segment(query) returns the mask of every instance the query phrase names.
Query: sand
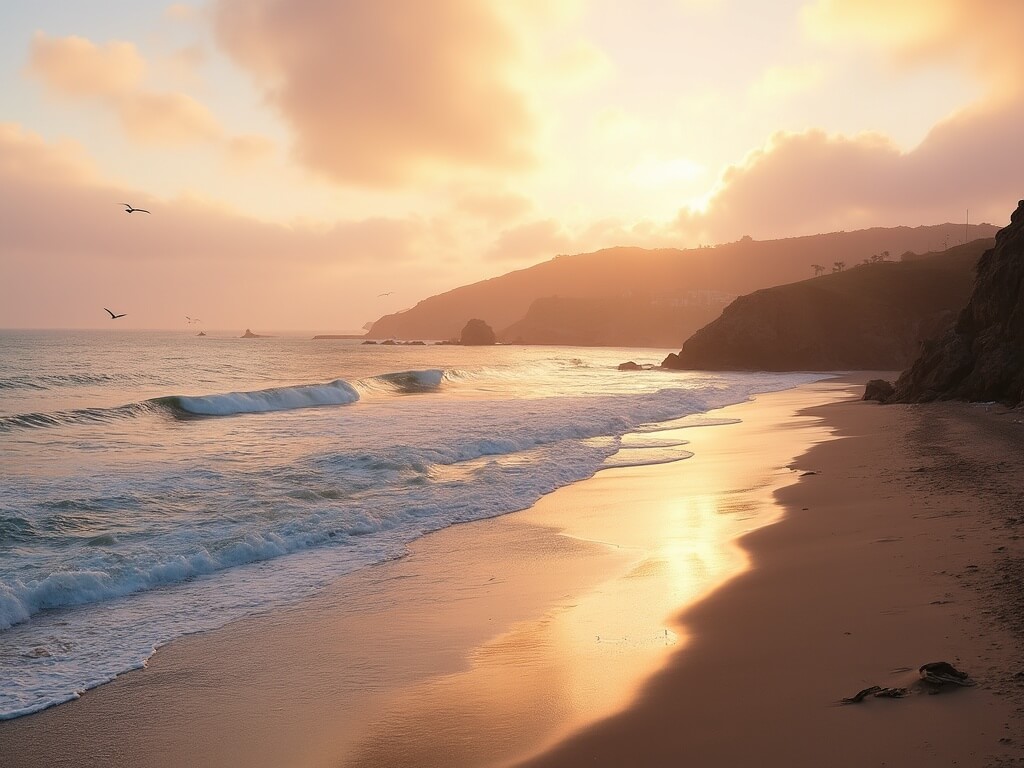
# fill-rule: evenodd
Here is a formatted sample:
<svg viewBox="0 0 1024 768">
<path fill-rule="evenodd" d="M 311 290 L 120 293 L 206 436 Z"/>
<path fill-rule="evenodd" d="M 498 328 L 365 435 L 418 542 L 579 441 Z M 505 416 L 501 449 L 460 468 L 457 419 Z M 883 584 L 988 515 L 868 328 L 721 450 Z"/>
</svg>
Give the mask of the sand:
<svg viewBox="0 0 1024 768">
<path fill-rule="evenodd" d="M 776 495 L 789 511 L 784 521 L 746 536 L 741 544 L 753 554 L 753 568 L 678 618 L 695 631 L 694 642 L 652 681 L 628 711 L 564 743 L 530 766 L 620 765 L 775 766 L 977 766 L 1024 763 L 1024 665 L 1021 642 L 1024 499 L 1022 415 L 996 407 L 946 403 L 923 406 L 880 406 L 855 400 L 810 410 L 836 429 L 840 438 L 814 447 L 794 464 L 809 474 Z M 932 693 L 917 680 L 919 665 L 946 660 L 975 677 L 978 686 Z M 901 699 L 868 699 L 857 705 L 828 706 L 871 685 L 910 687 L 911 695 Z M 854 399 L 863 389 L 850 387 Z"/>
<path fill-rule="evenodd" d="M 1022 415 L 993 407 L 956 404 L 888 408 L 859 401 L 860 385 L 838 380 L 773 394 L 715 413 L 743 422 L 659 434 L 689 440 L 693 458 L 671 464 L 609 470 L 548 495 L 527 511 L 445 530 L 416 542 L 407 557 L 345 577 L 317 599 L 169 644 L 156 653 L 147 670 L 126 674 L 68 704 L 0 725 L 0 765 L 157 766 L 608 765 L 835 765 L 997 765 L 1023 759 L 1021 621 L 1024 503 Z M 971 673 L 978 685 L 930 696 L 916 682 L 918 665 L 942 658 Z M 871 684 L 911 687 L 912 695 L 837 707 L 834 702 Z"/>
</svg>

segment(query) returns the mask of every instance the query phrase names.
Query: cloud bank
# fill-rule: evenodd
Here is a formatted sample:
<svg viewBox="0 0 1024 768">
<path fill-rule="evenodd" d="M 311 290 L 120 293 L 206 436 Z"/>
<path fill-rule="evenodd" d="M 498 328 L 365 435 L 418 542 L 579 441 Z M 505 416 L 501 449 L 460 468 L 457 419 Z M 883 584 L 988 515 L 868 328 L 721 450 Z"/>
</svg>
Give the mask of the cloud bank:
<svg viewBox="0 0 1024 768">
<path fill-rule="evenodd" d="M 391 186 L 413 181 L 443 167 L 512 171 L 530 166 L 538 126 L 525 93 L 515 84 L 523 53 L 516 27 L 498 12 L 498 4 L 473 0 L 399 0 L 383 3 L 372 0 L 219 0 L 214 7 L 215 34 L 225 50 L 250 73 L 267 100 L 281 115 L 293 131 L 295 156 L 303 165 L 340 183 Z"/>
<path fill-rule="evenodd" d="M 824 44 L 871 46 L 897 70 L 954 62 L 970 69 L 982 86 L 980 99 L 936 124 L 919 145 L 904 152 L 884 135 L 869 132 L 853 136 L 829 135 L 819 130 L 775 134 L 764 146 L 725 171 L 703 210 L 683 208 L 672 228 L 685 243 L 729 241 L 748 233 L 755 238 L 877 226 L 962 220 L 970 208 L 972 220 L 1004 224 L 1022 192 L 1024 157 L 1013 149 L 1024 131 L 1024 49 L 1011 41 L 1024 22 L 1024 5 L 991 0 L 970 3 L 959 0 L 909 0 L 895 5 L 884 0 L 820 0 L 806 8 L 803 18 L 807 32 Z"/>
<path fill-rule="evenodd" d="M 149 90 L 142 87 L 147 65 L 132 43 L 114 41 L 101 46 L 81 37 L 52 38 L 40 32 L 32 40 L 27 71 L 40 80 L 51 93 L 67 98 L 97 101 L 115 111 L 126 134 L 138 142 L 168 145 L 177 145 L 216 139 L 222 135 L 222 128 L 207 108 L 186 94 Z"/>
</svg>

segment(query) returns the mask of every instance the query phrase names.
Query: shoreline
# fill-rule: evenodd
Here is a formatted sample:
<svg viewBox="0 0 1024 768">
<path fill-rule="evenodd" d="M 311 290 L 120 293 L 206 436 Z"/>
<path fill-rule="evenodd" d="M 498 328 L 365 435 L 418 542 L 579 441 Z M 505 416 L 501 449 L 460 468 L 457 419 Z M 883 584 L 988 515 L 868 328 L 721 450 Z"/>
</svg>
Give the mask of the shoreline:
<svg viewBox="0 0 1024 768">
<path fill-rule="evenodd" d="M 605 765 L 814 765 L 999 766 L 1024 763 L 1024 590 L 1024 517 L 1019 513 L 1024 494 L 1024 418 L 999 406 L 948 402 L 914 406 L 884 406 L 854 399 L 802 411 L 824 417 L 840 438 L 811 447 L 793 466 L 807 474 L 776 494 L 788 513 L 778 524 L 749 533 L 741 542 L 753 557 L 753 567 L 678 618 L 700 632 L 688 651 L 650 681 L 631 708 L 561 743 L 522 767 Z M 944 659 L 972 675 L 976 686 L 935 689 L 920 681 L 917 666 Z M 910 693 L 903 699 L 869 698 L 854 706 L 838 702 L 871 685 L 907 687 Z"/>
<path fill-rule="evenodd" d="M 739 651 L 726 632 L 749 584 L 769 585 L 779 578 L 769 556 L 791 550 L 800 506 L 827 507 L 842 483 L 832 471 L 813 470 L 822 450 L 846 440 L 829 440 L 831 429 L 851 430 L 851 420 L 835 410 L 877 407 L 848 400 L 861 386 L 840 380 L 810 384 L 711 412 L 718 417 L 741 411 L 743 423 L 678 429 L 692 443 L 694 457 L 670 464 L 610 469 L 545 496 L 528 510 L 444 529 L 415 542 L 406 557 L 349 574 L 315 599 L 175 641 L 157 651 L 147 669 L 123 675 L 75 701 L 0 725 L 5 765 L 481 765 L 514 763 L 534 754 L 536 765 L 651 764 L 703 754 L 694 764 L 725 765 L 714 737 L 736 744 L 720 720 L 746 728 L 773 709 L 803 718 L 800 677 L 779 695 L 757 695 L 764 678 L 742 667 L 754 654 Z M 811 674 L 814 708 L 857 717 L 893 706 L 916 713 L 927 700 L 869 701 L 860 708 L 827 708 L 828 701 L 853 694 L 874 671 L 867 661 Z M 1003 638 L 981 667 L 963 653 L 965 669 L 987 682 L 1009 657 L 1011 640 Z M 764 633 L 762 653 L 780 655 L 793 672 L 801 663 L 791 637 Z M 836 562 L 802 562 L 804 581 L 832 573 Z M 985 682 L 961 695 L 927 698 L 958 705 L 990 690 Z M 1001 718 L 1006 700 L 986 702 L 984 723 Z M 844 556 L 851 555 L 857 530 L 843 532 Z M 799 482 L 787 466 L 820 472 Z M 990 744 L 987 735 L 979 743 L 1005 754 L 1013 744 Z M 763 746 L 741 758 L 766 762 Z M 962 603 L 943 604 L 931 612 L 960 610 Z M 807 413 L 805 405 L 844 400 Z M 746 716 L 736 702 L 759 703 Z M 808 503 L 801 494 L 814 492 L 824 497 Z M 708 637 L 718 637 L 708 661 Z"/>
</svg>

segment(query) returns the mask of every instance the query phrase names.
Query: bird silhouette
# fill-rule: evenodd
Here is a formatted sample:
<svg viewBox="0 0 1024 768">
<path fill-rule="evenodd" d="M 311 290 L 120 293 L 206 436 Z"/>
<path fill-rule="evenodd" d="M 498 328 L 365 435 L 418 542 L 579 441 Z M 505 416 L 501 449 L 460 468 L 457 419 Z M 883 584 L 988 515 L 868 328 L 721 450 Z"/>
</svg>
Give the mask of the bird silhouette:
<svg viewBox="0 0 1024 768">
<path fill-rule="evenodd" d="M 392 295 L 394 291 L 391 291 L 387 292 L 378 294 L 378 297 L 382 297 Z"/>
<path fill-rule="evenodd" d="M 130 204 L 126 203 L 119 203 L 125 207 L 125 212 L 130 213 L 137 212 L 141 212 L 149 214 L 151 212 L 145 209 L 134 208 Z"/>
<path fill-rule="evenodd" d="M 104 308 L 110 315 L 112 320 L 118 318 L 123 317 L 127 314 L 126 313 L 116 314 L 112 311 L 109 309 L 104 307 Z"/>
</svg>

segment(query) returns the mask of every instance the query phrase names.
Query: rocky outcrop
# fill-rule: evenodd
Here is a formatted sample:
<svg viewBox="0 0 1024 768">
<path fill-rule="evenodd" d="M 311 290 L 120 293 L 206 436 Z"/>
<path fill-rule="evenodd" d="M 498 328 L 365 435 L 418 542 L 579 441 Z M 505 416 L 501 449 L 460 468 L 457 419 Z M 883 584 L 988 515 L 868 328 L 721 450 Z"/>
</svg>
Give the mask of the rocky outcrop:
<svg viewBox="0 0 1024 768">
<path fill-rule="evenodd" d="M 973 293 L 951 330 L 927 343 L 916 360 L 898 379 L 891 402 L 919 402 L 950 399 L 973 401 L 994 401 L 1017 407 L 1024 401 L 1024 199 L 1012 215 L 1010 224 L 996 234 L 994 247 L 984 253 L 978 263 Z"/>
<path fill-rule="evenodd" d="M 245 338 L 249 339 L 254 338 L 268 338 L 268 336 L 253 333 L 250 329 L 247 328 L 241 338 Z"/>
<path fill-rule="evenodd" d="M 662 366 L 669 368 L 720 370 L 901 370 L 916 357 L 924 340 L 950 326 L 970 295 L 975 262 L 992 240 L 973 242 L 923 259 L 869 264 L 742 296 L 726 308 L 721 317 L 696 332 L 684 344 L 678 355 L 668 355 Z"/>
<path fill-rule="evenodd" d="M 461 333 L 460 340 L 461 344 L 467 346 L 475 346 L 492 345 L 496 343 L 496 337 L 492 328 L 483 320 L 474 318 L 467 322 Z"/>
<path fill-rule="evenodd" d="M 365 340 L 360 343 L 364 345 L 400 346 L 424 346 L 426 343 L 420 340 L 408 341 L 398 341 L 394 339 L 389 339 L 379 342 L 375 340 Z M 347 338 L 349 337 L 335 336 L 316 336 L 315 338 Z"/>
<path fill-rule="evenodd" d="M 865 388 L 865 392 L 862 398 L 864 400 L 871 400 L 884 403 L 894 394 L 894 387 L 892 383 L 883 379 L 873 379 L 868 381 Z"/>
</svg>

